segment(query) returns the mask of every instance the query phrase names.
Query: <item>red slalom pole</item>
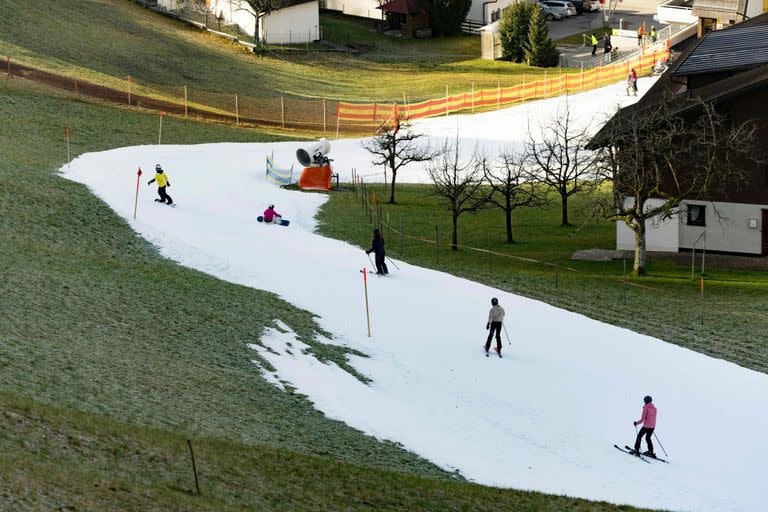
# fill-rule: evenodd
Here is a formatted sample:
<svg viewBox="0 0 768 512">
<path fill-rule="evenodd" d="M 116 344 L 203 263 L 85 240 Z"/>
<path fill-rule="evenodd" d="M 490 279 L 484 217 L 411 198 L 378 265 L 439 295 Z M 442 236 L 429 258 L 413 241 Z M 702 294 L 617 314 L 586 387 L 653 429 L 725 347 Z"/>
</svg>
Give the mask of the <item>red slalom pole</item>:
<svg viewBox="0 0 768 512">
<path fill-rule="evenodd" d="M 143 174 L 139 166 L 137 174 L 137 181 L 135 198 L 134 213 L 133 217 L 134 221 L 136 219 L 137 211 L 137 206 L 139 190 L 140 182 L 140 176 Z"/>
<path fill-rule="evenodd" d="M 367 270 L 364 266 L 363 271 L 364 285 L 365 297 L 366 315 L 367 319 L 368 335 L 369 339 L 371 336 L 371 328 L 369 312 L 368 290 L 367 289 Z"/>
</svg>

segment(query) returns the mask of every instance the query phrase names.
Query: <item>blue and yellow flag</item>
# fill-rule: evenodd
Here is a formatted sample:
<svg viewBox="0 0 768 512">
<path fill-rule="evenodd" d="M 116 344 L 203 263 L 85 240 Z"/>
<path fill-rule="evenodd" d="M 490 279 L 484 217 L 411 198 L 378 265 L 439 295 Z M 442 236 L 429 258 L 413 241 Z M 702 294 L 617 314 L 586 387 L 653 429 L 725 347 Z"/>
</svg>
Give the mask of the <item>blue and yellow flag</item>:
<svg viewBox="0 0 768 512">
<path fill-rule="evenodd" d="M 293 167 L 293 163 L 290 169 L 278 169 L 274 164 L 274 158 L 273 154 L 266 157 L 266 177 L 275 183 L 283 185 L 288 185 L 292 183 Z"/>
</svg>

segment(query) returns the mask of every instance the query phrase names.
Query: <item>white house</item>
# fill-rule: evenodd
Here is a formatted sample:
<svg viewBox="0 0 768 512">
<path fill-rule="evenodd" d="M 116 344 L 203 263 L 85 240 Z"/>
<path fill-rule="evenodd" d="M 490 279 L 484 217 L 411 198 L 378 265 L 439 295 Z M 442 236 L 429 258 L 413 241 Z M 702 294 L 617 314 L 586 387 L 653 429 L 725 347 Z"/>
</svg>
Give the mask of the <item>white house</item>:
<svg viewBox="0 0 768 512">
<path fill-rule="evenodd" d="M 258 30 L 260 40 L 269 44 L 302 44 L 320 39 L 319 6 L 319 0 L 284 0 L 282 7 L 260 18 Z M 225 23 L 237 25 L 242 32 L 252 37 L 256 31 L 256 17 L 252 9 L 245 0 L 206 0 L 209 8 L 213 16 L 220 17 Z M 158 5 L 166 9 L 178 9 L 185 6 L 189 0 L 159 0 Z"/>
<path fill-rule="evenodd" d="M 384 13 L 378 8 L 381 3 L 377 0 L 322 0 L 321 6 L 323 9 L 341 12 L 347 15 L 368 18 L 378 20 L 384 20 Z"/>
<path fill-rule="evenodd" d="M 384 1 L 374 0 L 322 0 L 321 7 L 328 10 L 337 11 L 349 15 L 380 20 L 384 19 L 382 10 L 376 8 Z M 471 7 L 465 19 L 472 22 L 479 26 L 485 25 L 495 20 L 492 17 L 492 13 L 505 7 L 511 4 L 515 0 L 472 0 Z"/>
</svg>

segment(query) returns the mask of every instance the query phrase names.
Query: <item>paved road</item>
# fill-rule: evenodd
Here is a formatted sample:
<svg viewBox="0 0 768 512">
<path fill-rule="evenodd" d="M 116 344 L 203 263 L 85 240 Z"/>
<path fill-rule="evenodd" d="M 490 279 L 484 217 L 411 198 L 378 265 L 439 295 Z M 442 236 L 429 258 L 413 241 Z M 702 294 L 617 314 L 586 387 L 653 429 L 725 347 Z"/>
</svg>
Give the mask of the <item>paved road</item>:
<svg viewBox="0 0 768 512">
<path fill-rule="evenodd" d="M 658 4 L 657 0 L 623 0 L 618 5 L 613 15 L 610 26 L 618 29 L 620 20 L 624 20 L 624 29 L 634 30 L 645 21 L 648 28 L 656 23 L 652 20 Z M 557 21 L 549 22 L 549 35 L 554 40 L 562 39 L 571 35 L 582 33 L 592 29 L 603 27 L 603 12 L 584 14 Z M 658 30 L 660 25 L 656 24 Z"/>
</svg>

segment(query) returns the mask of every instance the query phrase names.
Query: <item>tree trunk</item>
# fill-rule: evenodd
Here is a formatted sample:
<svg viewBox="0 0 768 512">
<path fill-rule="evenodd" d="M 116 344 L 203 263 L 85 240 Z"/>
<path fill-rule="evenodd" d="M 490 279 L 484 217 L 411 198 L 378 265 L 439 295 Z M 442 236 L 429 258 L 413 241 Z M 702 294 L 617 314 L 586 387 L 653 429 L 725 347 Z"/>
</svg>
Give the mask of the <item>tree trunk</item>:
<svg viewBox="0 0 768 512">
<path fill-rule="evenodd" d="M 512 218 L 511 220 L 512 211 L 508 206 L 505 213 L 506 219 L 506 227 L 507 243 L 514 243 L 512 227 Z"/>
<path fill-rule="evenodd" d="M 453 218 L 452 237 L 451 249 L 453 250 L 457 250 L 458 248 L 458 216 L 454 216 Z"/>
<path fill-rule="evenodd" d="M 396 171 L 392 170 L 391 190 L 389 202 L 391 204 L 395 204 L 395 189 Z"/>
<path fill-rule="evenodd" d="M 633 274 L 638 275 L 645 275 L 646 271 L 646 228 L 644 219 L 639 222 L 639 223 L 634 230 L 635 236 L 635 256 L 633 268 Z"/>
<path fill-rule="evenodd" d="M 569 226 L 568 217 L 568 197 L 566 193 L 561 193 L 561 199 L 562 217 L 562 221 L 561 226 Z"/>
</svg>

